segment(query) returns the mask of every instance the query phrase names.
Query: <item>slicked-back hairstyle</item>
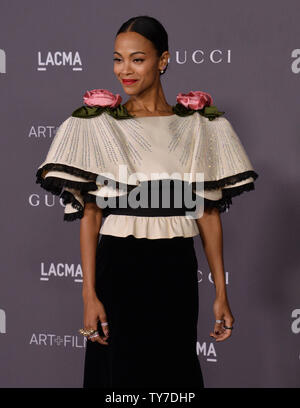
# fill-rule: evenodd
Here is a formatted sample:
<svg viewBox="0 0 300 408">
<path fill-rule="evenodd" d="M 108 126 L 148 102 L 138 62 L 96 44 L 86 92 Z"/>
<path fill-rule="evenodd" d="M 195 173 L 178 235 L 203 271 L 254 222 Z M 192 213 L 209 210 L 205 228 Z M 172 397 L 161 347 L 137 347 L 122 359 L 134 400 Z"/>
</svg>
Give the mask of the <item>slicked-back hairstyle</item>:
<svg viewBox="0 0 300 408">
<path fill-rule="evenodd" d="M 122 24 L 116 35 L 125 32 L 136 32 L 151 41 L 153 45 L 157 52 L 158 57 L 160 57 L 164 51 L 169 51 L 168 42 L 168 35 L 165 29 L 161 23 L 156 19 L 152 17 L 146 15 L 142 15 L 131 18 Z M 160 72 L 161 75 L 165 73 L 168 66 L 168 62 L 163 72 Z"/>
</svg>

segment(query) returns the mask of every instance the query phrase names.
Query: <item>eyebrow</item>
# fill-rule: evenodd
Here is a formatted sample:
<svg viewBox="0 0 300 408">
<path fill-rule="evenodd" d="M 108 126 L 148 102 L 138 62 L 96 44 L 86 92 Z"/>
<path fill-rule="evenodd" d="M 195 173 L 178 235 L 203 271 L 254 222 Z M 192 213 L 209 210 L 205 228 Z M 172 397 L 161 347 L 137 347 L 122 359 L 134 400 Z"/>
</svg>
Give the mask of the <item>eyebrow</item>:
<svg viewBox="0 0 300 408">
<path fill-rule="evenodd" d="M 137 51 L 130 54 L 131 57 L 132 55 L 141 53 L 145 55 L 146 55 L 146 53 L 141 51 Z M 118 54 L 118 55 L 122 56 L 121 53 L 120 53 L 116 51 L 114 51 L 114 54 Z"/>
</svg>

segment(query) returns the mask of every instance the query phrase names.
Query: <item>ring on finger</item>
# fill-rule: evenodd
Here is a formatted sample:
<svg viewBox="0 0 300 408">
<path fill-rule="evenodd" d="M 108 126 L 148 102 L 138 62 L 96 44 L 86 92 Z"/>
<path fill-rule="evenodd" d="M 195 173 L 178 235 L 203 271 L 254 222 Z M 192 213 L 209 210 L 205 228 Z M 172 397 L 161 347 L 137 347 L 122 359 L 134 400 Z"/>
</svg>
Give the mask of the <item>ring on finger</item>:
<svg viewBox="0 0 300 408">
<path fill-rule="evenodd" d="M 96 332 L 96 330 L 92 329 L 80 329 L 79 331 L 83 336 L 87 337 L 92 334 Z"/>
<path fill-rule="evenodd" d="M 98 331 L 96 331 L 91 335 L 87 337 L 90 339 L 96 337 L 100 336 L 99 335 Z"/>
</svg>

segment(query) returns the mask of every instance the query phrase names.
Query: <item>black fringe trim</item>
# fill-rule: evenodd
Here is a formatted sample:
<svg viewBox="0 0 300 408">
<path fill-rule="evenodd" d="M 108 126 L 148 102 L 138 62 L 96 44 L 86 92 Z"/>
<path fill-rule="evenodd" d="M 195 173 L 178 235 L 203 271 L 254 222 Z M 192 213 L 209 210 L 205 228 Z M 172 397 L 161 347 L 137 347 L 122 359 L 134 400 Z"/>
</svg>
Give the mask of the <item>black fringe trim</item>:
<svg viewBox="0 0 300 408">
<path fill-rule="evenodd" d="M 91 182 L 79 182 L 50 176 L 45 179 L 42 179 L 40 183 L 41 187 L 55 195 L 60 195 L 64 187 L 67 187 L 72 188 L 77 190 L 82 194 L 83 194 L 88 191 L 93 191 L 98 189 L 97 185 L 95 183 Z"/>
<path fill-rule="evenodd" d="M 41 186 L 54 194 L 59 195 L 61 191 L 64 186 L 72 188 L 79 190 L 83 194 L 88 191 L 94 191 L 98 189 L 96 182 L 98 177 L 104 184 L 108 184 L 107 179 L 114 183 L 115 187 L 123 189 L 127 186 L 128 191 L 131 189 L 136 187 L 136 185 L 129 185 L 110 179 L 105 176 L 101 176 L 101 174 L 92 173 L 81 169 L 63 164 L 53 163 L 48 163 L 45 165 L 36 172 L 36 183 L 41 185 Z M 44 179 L 42 176 L 44 170 L 48 172 L 48 170 L 65 172 L 72 175 L 84 178 L 91 181 L 89 183 L 85 182 L 78 182 L 50 176 Z"/>
<path fill-rule="evenodd" d="M 48 165 L 38 170 L 36 174 L 36 183 L 41 185 L 42 188 L 50 192 L 55 195 L 60 195 L 64 187 L 72 188 L 78 190 L 83 194 L 89 191 L 94 191 L 98 189 L 97 184 L 93 181 L 85 182 L 81 182 L 55 177 L 50 176 L 45 178 L 42 177 L 42 172 Z M 78 174 L 78 169 L 81 173 L 81 169 L 72 168 L 75 170 L 74 172 L 68 168 L 60 169 L 56 168 L 55 169 L 51 163 L 50 165 L 51 170 L 62 171 L 68 172 L 69 174 L 76 175 L 82 177 L 87 177 L 82 174 Z"/>
<path fill-rule="evenodd" d="M 250 183 L 244 184 L 239 186 L 227 188 L 228 189 L 224 188 L 222 191 L 225 198 L 232 197 L 234 197 L 246 191 L 250 191 L 255 190 L 255 187 L 254 182 L 252 182 Z"/>
<path fill-rule="evenodd" d="M 64 214 L 64 221 L 69 221 L 69 222 L 73 221 L 77 219 L 81 219 L 82 218 L 84 214 L 83 215 L 83 211 L 79 211 L 77 212 L 66 214 Z"/>
<path fill-rule="evenodd" d="M 42 178 L 42 172 L 47 170 L 60 171 L 68 173 L 72 175 L 82 177 L 95 182 L 97 177 L 97 174 L 80 169 L 76 167 L 70 166 L 64 164 L 54 163 L 48 163 L 38 170 L 36 174 L 38 184 Z"/>
<path fill-rule="evenodd" d="M 257 179 L 259 175 L 253 170 L 249 170 L 249 171 L 244 172 L 233 175 L 219 180 L 213 181 L 204 181 L 204 189 L 211 190 L 226 187 L 226 185 L 232 185 L 236 183 L 244 180 L 250 177 L 251 177 L 255 180 Z M 191 183 L 194 184 L 196 183 Z"/>
<path fill-rule="evenodd" d="M 54 194 L 59 195 L 64 186 L 80 190 L 81 194 L 89 191 L 93 191 L 97 190 L 96 180 L 99 175 L 95 173 L 90 172 L 74 167 L 62 164 L 48 163 L 37 171 L 36 176 L 36 183 L 41 184 L 41 186 Z M 248 171 L 237 174 L 218 180 L 208 181 L 204 181 L 204 189 L 210 190 L 222 188 L 228 185 L 232 185 L 251 177 L 255 180 L 260 176 L 253 170 Z M 43 170 L 61 171 L 90 180 L 90 183 L 83 182 L 79 182 L 51 177 L 44 179 L 42 175 Z M 119 188 L 126 185 L 126 184 L 115 181 L 116 188 Z M 127 185 L 127 187 L 132 188 L 137 187 L 135 186 Z M 193 187 L 196 187 L 196 182 L 192 182 Z M 104 180 L 108 179 L 103 176 Z"/>
<path fill-rule="evenodd" d="M 213 208 L 217 208 L 221 214 L 222 211 L 223 212 L 228 211 L 229 208 L 232 203 L 231 199 L 229 197 L 227 198 L 223 198 L 219 200 L 209 200 L 204 198 L 204 210 L 212 209 Z"/>
<path fill-rule="evenodd" d="M 65 205 L 70 203 L 71 204 L 73 208 L 77 209 L 79 211 L 83 210 L 83 206 L 81 204 L 75 197 L 72 193 L 66 190 L 64 190 L 61 195 L 60 198 L 62 198 L 64 206 Z"/>
<path fill-rule="evenodd" d="M 61 195 L 60 198 L 62 198 L 63 204 L 65 205 L 70 203 L 74 209 L 75 208 L 78 212 L 70 213 L 65 213 L 64 216 L 64 221 L 74 221 L 74 220 L 82 218 L 84 214 L 84 208 L 81 204 L 75 197 L 72 193 L 66 190 L 64 190 Z"/>
<path fill-rule="evenodd" d="M 229 209 L 232 204 L 232 197 L 238 196 L 244 192 L 248 192 L 256 189 L 255 188 L 254 182 L 252 182 L 243 185 L 222 190 L 223 197 L 219 200 L 209 200 L 204 198 L 204 209 L 218 208 L 219 212 L 221 213 L 229 210 Z"/>
</svg>

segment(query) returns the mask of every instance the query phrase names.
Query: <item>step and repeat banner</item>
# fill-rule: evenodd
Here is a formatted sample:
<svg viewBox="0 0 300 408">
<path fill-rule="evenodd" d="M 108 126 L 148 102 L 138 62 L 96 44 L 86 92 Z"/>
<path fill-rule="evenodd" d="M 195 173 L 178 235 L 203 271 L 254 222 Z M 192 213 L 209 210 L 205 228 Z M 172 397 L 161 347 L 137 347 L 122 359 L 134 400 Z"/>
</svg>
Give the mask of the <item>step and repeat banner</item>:
<svg viewBox="0 0 300 408">
<path fill-rule="evenodd" d="M 83 95 L 88 89 L 103 88 L 122 95 L 123 103 L 128 99 L 113 72 L 114 38 L 121 25 L 131 17 L 139 15 L 154 16 L 163 24 L 169 34 L 169 49 L 171 56 L 166 74 L 160 78 L 169 104 L 175 104 L 177 93 L 199 90 L 210 93 L 219 110 L 224 111 L 241 140 L 259 177 L 254 190 L 235 197 L 229 211 L 222 214 L 226 283 L 230 306 L 235 320 L 232 336 L 224 342 L 217 342 L 209 335 L 214 325 L 213 305 L 215 289 L 200 238 L 194 237 L 199 265 L 199 310 L 198 337 L 196 347 L 204 378 L 205 387 L 300 387 L 300 284 L 299 227 L 300 69 L 300 1 L 254 1 L 245 3 L 235 0 L 209 2 L 189 1 L 113 2 L 90 0 L 88 4 L 73 0 L 42 2 L 31 0 L 25 2 L 1 0 L 0 7 L 1 182 L 2 187 L 1 212 L 0 350 L 1 356 L 0 387 L 82 387 L 86 340 L 77 330 L 83 326 L 82 277 L 79 236 L 80 221 L 69 222 L 63 221 L 64 202 L 36 185 L 35 172 L 44 159 L 58 127 L 75 109 L 83 105 Z M 174 328 L 174 341 L 180 346 L 177 328 Z"/>
</svg>

